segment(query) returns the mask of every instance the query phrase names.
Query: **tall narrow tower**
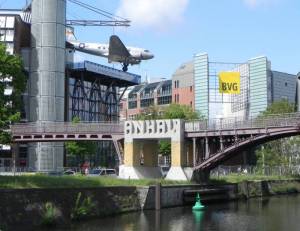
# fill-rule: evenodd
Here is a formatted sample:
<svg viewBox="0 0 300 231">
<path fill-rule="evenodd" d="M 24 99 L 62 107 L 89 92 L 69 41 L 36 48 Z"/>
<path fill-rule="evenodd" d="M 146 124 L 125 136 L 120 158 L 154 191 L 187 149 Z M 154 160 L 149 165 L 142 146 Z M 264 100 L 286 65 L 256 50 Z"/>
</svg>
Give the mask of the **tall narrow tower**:
<svg viewBox="0 0 300 231">
<path fill-rule="evenodd" d="M 64 121 L 64 101 L 65 67 L 65 48 L 66 0 L 32 0 L 32 13 L 31 36 L 31 61 L 29 81 L 29 120 L 32 122 L 44 123 Z M 63 143 L 33 143 L 29 145 L 29 166 L 39 171 L 52 171 L 63 166 Z"/>
</svg>

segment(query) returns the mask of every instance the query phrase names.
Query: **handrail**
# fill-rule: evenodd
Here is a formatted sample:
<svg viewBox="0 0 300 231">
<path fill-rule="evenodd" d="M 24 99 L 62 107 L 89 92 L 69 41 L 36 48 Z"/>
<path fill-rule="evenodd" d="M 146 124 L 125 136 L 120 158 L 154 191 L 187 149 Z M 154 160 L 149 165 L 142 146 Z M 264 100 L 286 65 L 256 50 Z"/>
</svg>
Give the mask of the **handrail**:
<svg viewBox="0 0 300 231">
<path fill-rule="evenodd" d="M 218 118 L 209 120 L 201 120 L 185 121 L 185 131 L 188 132 L 207 130 L 213 130 L 234 129 L 257 128 L 278 127 L 287 126 L 291 126 L 300 125 L 300 112 L 295 113 L 274 114 L 262 117 L 250 117 L 249 119 L 245 120 L 241 117 L 222 118 Z"/>
<path fill-rule="evenodd" d="M 123 133 L 124 127 L 123 123 L 84 123 L 80 122 L 80 123 L 57 122 L 39 122 L 37 123 L 16 124 L 11 126 L 11 131 L 13 135 L 22 134 L 30 134 L 59 133 L 71 133 L 69 134 L 78 133 L 94 133 L 92 134 L 99 133 Z"/>
</svg>

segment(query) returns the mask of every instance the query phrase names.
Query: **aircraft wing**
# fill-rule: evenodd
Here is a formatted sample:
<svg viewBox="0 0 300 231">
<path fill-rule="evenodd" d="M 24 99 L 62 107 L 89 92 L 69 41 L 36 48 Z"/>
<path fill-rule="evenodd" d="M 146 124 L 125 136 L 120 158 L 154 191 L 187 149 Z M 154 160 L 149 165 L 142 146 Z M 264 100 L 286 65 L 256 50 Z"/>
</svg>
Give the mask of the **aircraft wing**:
<svg viewBox="0 0 300 231">
<path fill-rule="evenodd" d="M 127 49 L 123 43 L 118 36 L 114 35 L 113 34 L 110 38 L 109 47 L 109 53 L 108 58 L 109 62 L 128 62 L 130 55 L 129 51 Z"/>
</svg>

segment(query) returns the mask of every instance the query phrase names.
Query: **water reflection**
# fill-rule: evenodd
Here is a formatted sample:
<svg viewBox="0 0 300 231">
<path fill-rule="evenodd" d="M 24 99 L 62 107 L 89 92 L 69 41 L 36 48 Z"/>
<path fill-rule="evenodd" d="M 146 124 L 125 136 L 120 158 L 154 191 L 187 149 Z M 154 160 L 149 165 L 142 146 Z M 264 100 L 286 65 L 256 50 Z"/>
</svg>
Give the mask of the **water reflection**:
<svg viewBox="0 0 300 231">
<path fill-rule="evenodd" d="M 170 230 L 174 231 L 189 230 L 214 231 L 218 230 L 227 231 L 241 230 L 249 231 L 272 230 L 270 231 L 285 230 L 293 231 L 300 230 L 298 226 L 300 215 L 300 196 L 283 196 L 281 197 L 275 197 L 268 199 L 252 199 L 248 201 L 244 201 L 227 203 L 212 204 L 207 206 L 203 211 L 192 211 L 192 207 L 187 207 L 164 209 L 160 211 L 155 211 L 151 210 L 137 213 L 131 213 L 75 224 L 72 228 L 72 230 L 96 231 L 101 230 L 106 231 L 153 231 L 165 231 Z"/>
</svg>

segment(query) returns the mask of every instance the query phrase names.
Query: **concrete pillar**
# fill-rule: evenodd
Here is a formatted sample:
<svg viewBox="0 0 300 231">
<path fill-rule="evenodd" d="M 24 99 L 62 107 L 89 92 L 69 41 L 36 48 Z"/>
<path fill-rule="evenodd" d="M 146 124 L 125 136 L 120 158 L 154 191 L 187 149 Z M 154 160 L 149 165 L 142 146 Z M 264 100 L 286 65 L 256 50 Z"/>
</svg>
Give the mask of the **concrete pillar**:
<svg viewBox="0 0 300 231">
<path fill-rule="evenodd" d="M 192 167 L 194 162 L 193 146 L 193 142 L 189 140 L 185 142 L 186 146 L 186 166 L 188 167 Z"/>
<path fill-rule="evenodd" d="M 132 141 L 133 142 L 125 142 L 124 145 L 124 165 L 129 166 L 140 166 L 140 147 L 137 141 L 136 142 Z"/>
<path fill-rule="evenodd" d="M 188 164 L 186 163 L 185 150 L 186 150 L 184 136 L 184 122 L 180 120 L 180 127 L 177 132 L 176 135 L 171 138 L 171 167 L 166 177 L 166 179 L 175 180 L 188 180 L 189 176 L 187 175 L 192 175 L 191 169 L 187 170 L 187 168 L 183 168 Z M 189 171 L 189 173 L 186 172 Z"/>
<path fill-rule="evenodd" d="M 66 10 L 66 0 L 32 0 L 31 44 L 31 56 L 29 82 L 29 121 L 34 122 L 60 122 L 64 121 L 64 112 L 65 58 L 65 32 Z M 63 165 L 63 143 L 35 143 L 29 145 L 29 167 L 39 171 L 48 171 L 59 170 Z"/>
<path fill-rule="evenodd" d="M 209 158 L 209 153 L 210 155 L 209 151 L 210 153 L 209 146 L 209 138 L 207 137 L 205 137 L 205 160 Z"/>
<path fill-rule="evenodd" d="M 197 163 L 196 161 L 197 157 L 196 156 L 196 138 L 193 138 L 193 166 L 195 167 Z"/>
<path fill-rule="evenodd" d="M 186 161 L 186 158 L 184 156 L 184 142 L 171 141 L 171 166 L 177 167 L 181 167 L 185 165 Z"/>
<path fill-rule="evenodd" d="M 224 148 L 224 141 L 222 135 L 220 138 L 220 149 L 223 150 Z"/>
</svg>

